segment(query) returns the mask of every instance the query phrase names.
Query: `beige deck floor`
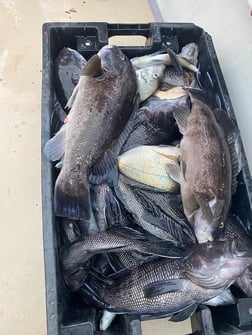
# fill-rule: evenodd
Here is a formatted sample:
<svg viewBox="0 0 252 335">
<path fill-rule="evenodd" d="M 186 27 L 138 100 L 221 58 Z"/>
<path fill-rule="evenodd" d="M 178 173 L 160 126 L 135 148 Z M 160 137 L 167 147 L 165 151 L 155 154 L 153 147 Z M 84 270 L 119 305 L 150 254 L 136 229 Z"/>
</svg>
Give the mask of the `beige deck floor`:
<svg viewBox="0 0 252 335">
<path fill-rule="evenodd" d="M 42 231 L 41 206 L 40 168 L 40 125 L 41 110 L 40 106 L 42 69 L 41 60 L 42 55 L 41 28 L 43 22 L 56 21 L 86 22 L 90 21 L 125 22 L 147 22 L 154 21 L 151 11 L 146 0 L 88 0 L 84 1 L 78 0 L 46 0 L 42 1 L 0 0 L 0 99 L 1 103 L 0 122 L 1 139 L 0 144 L 0 155 L 1 159 L 0 172 L 1 181 L 0 194 L 1 221 L 0 230 L 0 261 L 1 265 L 0 284 L 0 335 L 8 335 L 46 335 L 46 323 Z M 155 322 L 148 322 L 144 324 L 144 334 L 184 334 L 189 331 L 189 322 L 184 329 L 182 324 L 175 327 L 165 320 Z M 72 8 L 76 9 L 76 13 L 65 13 Z"/>
</svg>

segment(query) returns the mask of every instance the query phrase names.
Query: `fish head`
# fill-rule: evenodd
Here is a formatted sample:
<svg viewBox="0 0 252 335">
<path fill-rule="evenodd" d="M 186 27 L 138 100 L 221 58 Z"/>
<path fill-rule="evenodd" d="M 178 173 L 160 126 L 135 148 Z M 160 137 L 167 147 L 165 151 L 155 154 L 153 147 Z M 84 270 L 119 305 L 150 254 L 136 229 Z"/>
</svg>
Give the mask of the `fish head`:
<svg viewBox="0 0 252 335">
<path fill-rule="evenodd" d="M 243 274 L 246 269 L 252 264 L 252 258 L 251 247 L 241 239 L 232 239 L 234 240 L 208 242 L 194 246 L 186 262 L 186 271 L 193 282 L 208 288 L 217 288 L 230 286 L 236 279 L 238 277 Z"/>
<path fill-rule="evenodd" d="M 230 239 L 226 241 L 218 241 L 208 242 L 196 245 L 192 249 L 190 253 L 190 257 L 192 258 L 193 262 L 196 266 L 202 266 L 209 269 L 212 267 L 217 269 L 219 266 L 223 266 L 229 264 L 235 264 L 236 259 L 238 265 L 240 261 L 248 262 L 250 265 L 252 262 L 252 245 L 243 240 L 239 238 L 234 239 Z"/>
<path fill-rule="evenodd" d="M 102 70 L 106 73 L 115 73 L 118 75 L 123 75 L 126 67 L 127 69 L 129 65 L 130 67 L 130 62 L 126 55 L 116 46 L 114 45 L 107 45 L 100 49 L 100 50 L 97 55 L 100 57 Z"/>
<path fill-rule="evenodd" d="M 159 84 L 162 79 L 164 75 L 165 67 L 165 66 L 161 64 L 159 65 L 155 65 L 144 68 L 136 71 L 137 75 L 139 75 L 144 81 L 148 83 L 152 82 L 156 82 Z"/>
</svg>

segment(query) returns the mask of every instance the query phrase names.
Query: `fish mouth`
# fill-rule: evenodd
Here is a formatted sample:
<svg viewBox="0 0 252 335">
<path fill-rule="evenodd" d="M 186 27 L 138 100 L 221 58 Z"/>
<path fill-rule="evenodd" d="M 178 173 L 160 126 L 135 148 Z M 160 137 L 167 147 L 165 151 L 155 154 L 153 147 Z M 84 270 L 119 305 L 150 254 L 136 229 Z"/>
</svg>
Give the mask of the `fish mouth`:
<svg viewBox="0 0 252 335">
<path fill-rule="evenodd" d="M 113 45 L 106 45 L 108 46 L 104 46 L 98 53 L 98 55 L 101 59 L 102 65 L 102 69 L 106 72 L 111 72 L 115 70 L 118 66 L 118 62 L 119 63 L 126 60 L 126 57 L 118 47 Z"/>
</svg>

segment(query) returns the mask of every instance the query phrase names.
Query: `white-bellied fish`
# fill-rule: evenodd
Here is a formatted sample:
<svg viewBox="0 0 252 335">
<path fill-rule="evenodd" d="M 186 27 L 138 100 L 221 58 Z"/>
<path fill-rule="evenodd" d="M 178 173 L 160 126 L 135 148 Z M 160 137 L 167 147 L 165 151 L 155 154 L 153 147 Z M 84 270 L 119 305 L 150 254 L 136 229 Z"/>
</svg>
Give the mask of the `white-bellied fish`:
<svg viewBox="0 0 252 335">
<path fill-rule="evenodd" d="M 160 65 L 162 64 L 166 66 L 176 65 L 176 63 L 178 63 L 184 68 L 196 73 L 198 72 L 198 68 L 188 60 L 173 53 L 154 53 L 152 54 L 151 54 L 139 57 L 132 58 L 131 61 L 134 68 L 135 69 L 139 69 L 155 65 Z"/>
</svg>

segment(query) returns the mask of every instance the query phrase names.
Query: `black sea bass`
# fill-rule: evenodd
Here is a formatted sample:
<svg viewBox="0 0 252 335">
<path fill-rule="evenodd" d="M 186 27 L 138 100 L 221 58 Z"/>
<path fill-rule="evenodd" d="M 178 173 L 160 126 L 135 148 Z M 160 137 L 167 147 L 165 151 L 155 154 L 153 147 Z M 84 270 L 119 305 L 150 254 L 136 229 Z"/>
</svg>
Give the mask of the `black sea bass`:
<svg viewBox="0 0 252 335">
<path fill-rule="evenodd" d="M 126 124 L 130 116 L 133 109 L 134 99 L 136 95 L 136 77 L 130 62 L 117 46 L 105 46 L 95 55 L 90 59 L 82 71 L 79 82 L 75 89 L 68 103 L 71 110 L 68 116 L 65 144 L 65 151 L 62 169 L 56 181 L 54 199 L 56 215 L 67 217 L 73 219 L 88 219 L 90 215 L 89 176 L 89 170 L 120 135 Z"/>
</svg>

